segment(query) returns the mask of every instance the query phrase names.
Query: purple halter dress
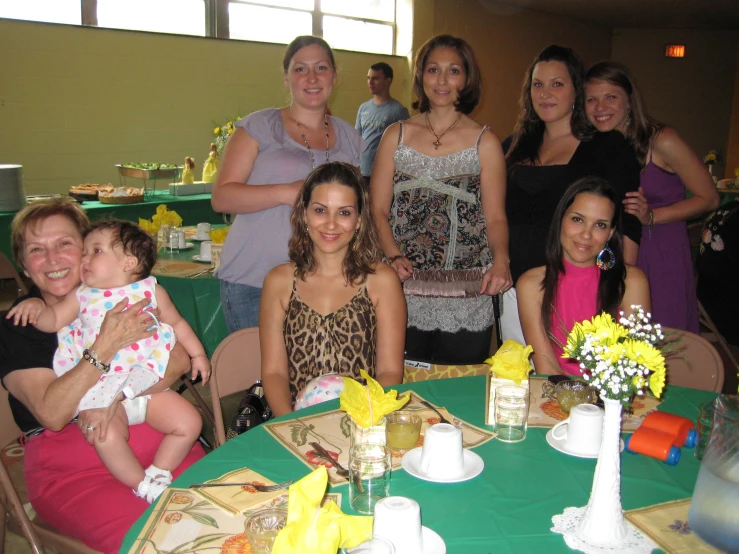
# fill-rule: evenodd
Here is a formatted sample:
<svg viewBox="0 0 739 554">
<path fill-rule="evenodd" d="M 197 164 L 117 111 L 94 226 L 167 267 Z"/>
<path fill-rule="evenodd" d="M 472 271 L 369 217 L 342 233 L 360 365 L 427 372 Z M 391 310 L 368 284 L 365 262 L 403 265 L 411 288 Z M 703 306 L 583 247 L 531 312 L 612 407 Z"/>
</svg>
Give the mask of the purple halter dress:
<svg viewBox="0 0 739 554">
<path fill-rule="evenodd" d="M 686 221 L 677 221 L 669 223 L 652 225 L 651 236 L 647 226 L 643 226 L 637 266 L 645 272 L 648 278 L 651 292 L 653 321 L 664 326 L 699 333 L 699 323 L 695 280 Z M 686 198 L 686 187 L 678 175 L 661 169 L 650 160 L 641 173 L 640 184 L 643 189 L 650 208 L 658 208 L 673 204 Z"/>
</svg>

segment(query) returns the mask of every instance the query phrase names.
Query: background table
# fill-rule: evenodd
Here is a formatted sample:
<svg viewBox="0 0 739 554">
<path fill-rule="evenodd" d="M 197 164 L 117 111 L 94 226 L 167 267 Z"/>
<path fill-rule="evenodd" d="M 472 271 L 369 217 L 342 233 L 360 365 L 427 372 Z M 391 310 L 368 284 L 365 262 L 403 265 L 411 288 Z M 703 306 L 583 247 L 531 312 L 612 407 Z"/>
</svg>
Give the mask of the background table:
<svg viewBox="0 0 739 554">
<path fill-rule="evenodd" d="M 571 506 L 584 506 L 589 498 L 596 460 L 571 457 L 552 449 L 545 441 L 546 429 L 529 428 L 526 440 L 520 443 L 508 444 L 493 440 L 473 450 L 485 460 L 484 473 L 470 481 L 454 484 L 436 484 L 416 479 L 402 470 L 393 471 L 390 494 L 411 497 L 420 503 L 424 525 L 439 533 L 446 543 L 448 554 L 471 554 L 541 552 L 555 553 L 570 552 L 562 536 L 551 532 L 551 517 Z M 286 450 L 261 426 L 226 443 L 189 468 L 173 485 L 183 487 L 218 477 L 230 471 L 247 466 L 276 482 L 301 478 L 309 472 L 305 465 Z M 692 449 L 685 449 L 679 465 L 672 467 L 652 458 L 622 452 L 622 507 L 627 510 L 692 496 L 700 462 L 695 459 Z M 400 391 L 411 389 L 438 405 L 445 406 L 456 416 L 484 429 L 485 377 L 471 377 L 422 382 L 397 387 Z M 660 409 L 695 419 L 700 404 L 716 397 L 714 393 L 669 386 Z M 124 540 L 121 551 L 128 552 L 150 513 L 150 508 L 133 526 Z M 338 408 L 337 400 L 282 417 L 288 419 Z M 342 495 L 342 509 L 347 513 L 355 513 L 349 508 L 348 486 L 335 487 Z"/>
<path fill-rule="evenodd" d="M 96 201 L 86 201 L 81 204 L 92 222 L 107 217 L 113 217 L 138 223 L 138 218 L 149 219 L 156 213 L 156 207 L 160 204 L 166 204 L 169 209 L 174 210 L 182 217 L 184 225 L 195 225 L 200 222 L 223 223 L 222 215 L 211 208 L 211 194 L 202 194 L 186 196 L 174 196 L 165 191 L 154 191 L 154 194 L 143 202 L 132 204 L 106 204 Z M 8 258 L 12 260 L 10 244 L 10 225 L 16 212 L 0 212 L 0 228 L 8 231 L 5 239 L 0 239 L 0 249 Z"/>
<path fill-rule="evenodd" d="M 193 329 L 205 347 L 207 354 L 211 356 L 219 344 L 228 334 L 220 299 L 220 281 L 210 273 L 197 277 L 186 277 L 170 275 L 157 270 L 162 264 L 158 263 L 153 272 L 159 282 L 168 293 L 177 309 Z M 159 251 L 159 260 L 169 262 L 180 262 L 187 267 L 187 271 L 191 274 L 209 269 L 210 264 L 192 262 L 192 256 L 199 253 L 200 243 L 194 242 L 194 248 L 170 253 L 165 250 Z"/>
</svg>

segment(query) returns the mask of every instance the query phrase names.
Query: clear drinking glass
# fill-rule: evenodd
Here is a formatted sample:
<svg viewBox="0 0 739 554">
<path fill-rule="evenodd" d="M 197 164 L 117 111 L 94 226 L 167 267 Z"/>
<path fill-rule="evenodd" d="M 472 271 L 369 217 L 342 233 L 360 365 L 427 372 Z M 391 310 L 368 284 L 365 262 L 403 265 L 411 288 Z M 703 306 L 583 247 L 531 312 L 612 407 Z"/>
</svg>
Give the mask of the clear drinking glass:
<svg viewBox="0 0 739 554">
<path fill-rule="evenodd" d="M 391 453 L 389 448 L 383 444 L 373 443 L 362 443 L 351 446 L 349 460 L 349 490 L 351 507 L 356 511 L 363 514 L 372 514 L 376 503 L 383 498 L 388 497 L 390 493 L 391 461 Z"/>
<path fill-rule="evenodd" d="M 338 554 L 396 554 L 395 548 L 391 542 L 385 538 L 369 535 L 366 536 L 352 537 L 346 540 L 342 545 Z"/>
<path fill-rule="evenodd" d="M 519 442 L 526 438 L 529 407 L 529 389 L 519 386 L 498 386 L 495 391 L 494 405 L 495 409 L 495 430 L 498 440 L 505 442 Z"/>
<path fill-rule="evenodd" d="M 278 533 L 286 524 L 287 514 L 287 510 L 283 508 L 267 508 L 256 511 L 245 520 L 245 533 L 253 554 L 270 554 Z"/>
<path fill-rule="evenodd" d="M 400 453 L 404 453 L 411 449 L 415 448 L 419 440 L 422 423 L 421 416 L 407 411 L 397 411 L 386 416 L 386 444 L 394 451 Z"/>
<path fill-rule="evenodd" d="M 699 411 L 696 423 L 697 423 L 696 427 L 698 435 L 698 442 L 695 448 L 694 456 L 699 460 L 702 459 L 710 438 L 713 421 L 714 410 L 712 401 L 699 405 Z"/>
</svg>

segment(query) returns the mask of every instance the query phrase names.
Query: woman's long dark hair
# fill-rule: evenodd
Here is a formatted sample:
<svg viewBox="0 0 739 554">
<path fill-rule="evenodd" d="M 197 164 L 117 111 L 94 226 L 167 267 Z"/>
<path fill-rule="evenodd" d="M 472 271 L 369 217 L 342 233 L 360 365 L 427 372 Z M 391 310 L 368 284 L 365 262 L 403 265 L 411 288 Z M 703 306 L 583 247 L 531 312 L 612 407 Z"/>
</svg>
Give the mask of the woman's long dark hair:
<svg viewBox="0 0 739 554">
<path fill-rule="evenodd" d="M 545 331 L 550 335 L 553 306 L 560 275 L 564 273 L 563 252 L 561 241 L 562 222 L 568 209 L 579 194 L 587 193 L 609 199 L 615 208 L 611 225 L 614 231 L 607 244 L 613 252 L 615 264 L 611 269 L 600 272 L 597 300 L 597 312 L 604 311 L 617 318 L 619 308 L 625 292 L 626 269 L 623 257 L 623 242 L 621 216 L 618 195 L 606 180 L 596 176 L 586 176 L 574 182 L 566 191 L 559 203 L 554 214 L 547 239 L 545 275 L 541 283 L 541 290 L 543 290 L 542 307 L 542 319 Z"/>
<path fill-rule="evenodd" d="M 586 83 L 602 81 L 621 88 L 627 96 L 629 105 L 629 117 L 623 133 L 625 137 L 635 151 L 639 162 L 642 167 L 646 166 L 648 153 L 652 139 L 664 129 L 664 124 L 648 116 L 642 97 L 634 79 L 626 66 L 617 62 L 605 61 L 595 65 L 588 70 L 585 80 Z"/>
<path fill-rule="evenodd" d="M 583 87 L 585 71 L 583 62 L 573 49 L 556 45 L 551 45 L 543 50 L 534 60 L 528 69 L 524 78 L 519 102 L 520 110 L 510 146 L 506 156 L 506 166 L 509 171 L 516 164 L 534 164 L 539 161 L 538 152 L 543 140 L 545 125 L 534 109 L 531 93 L 531 88 L 534 69 L 539 62 L 557 61 L 563 63 L 567 68 L 575 93 L 574 107 L 570 121 L 572 134 L 579 140 L 587 140 L 593 135 L 594 131 L 587 118 L 585 108 Z"/>
<path fill-rule="evenodd" d="M 370 212 L 369 191 L 364 179 L 356 167 L 344 162 L 331 162 L 319 166 L 306 178 L 291 216 L 292 235 L 289 242 L 289 257 L 296 265 L 296 277 L 302 279 L 317 267 L 313 249 L 313 243 L 307 231 L 306 214 L 313 191 L 317 186 L 324 184 L 337 183 L 352 189 L 356 193 L 358 214 L 361 218 L 360 225 L 347 251 L 342 270 L 347 283 L 353 285 L 364 283 L 368 274 L 373 274 L 375 264 L 381 261 L 383 255 L 379 240 L 379 235 Z"/>
</svg>

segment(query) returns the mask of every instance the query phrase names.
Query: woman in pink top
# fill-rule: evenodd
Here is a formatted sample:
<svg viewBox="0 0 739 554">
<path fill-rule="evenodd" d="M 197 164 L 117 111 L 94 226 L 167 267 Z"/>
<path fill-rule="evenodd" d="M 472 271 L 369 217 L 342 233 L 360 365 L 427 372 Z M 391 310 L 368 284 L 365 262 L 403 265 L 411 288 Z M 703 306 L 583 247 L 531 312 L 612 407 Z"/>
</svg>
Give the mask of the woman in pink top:
<svg viewBox="0 0 739 554">
<path fill-rule="evenodd" d="M 640 269 L 624 264 L 620 211 L 616 210 L 618 199 L 616 192 L 604 179 L 596 177 L 583 177 L 570 186 L 557 206 L 548 235 L 546 252 L 547 264 L 530 270 L 522 275 L 516 284 L 519 295 L 518 309 L 526 342 L 534 348 L 533 360 L 538 372 L 580 376 L 583 372 L 576 361 L 562 358 L 562 348 L 574 323 L 589 319 L 600 312 L 606 312 L 618 319 L 620 310 L 629 315 L 637 305 L 649 312 L 651 308 L 648 280 Z"/>
</svg>

